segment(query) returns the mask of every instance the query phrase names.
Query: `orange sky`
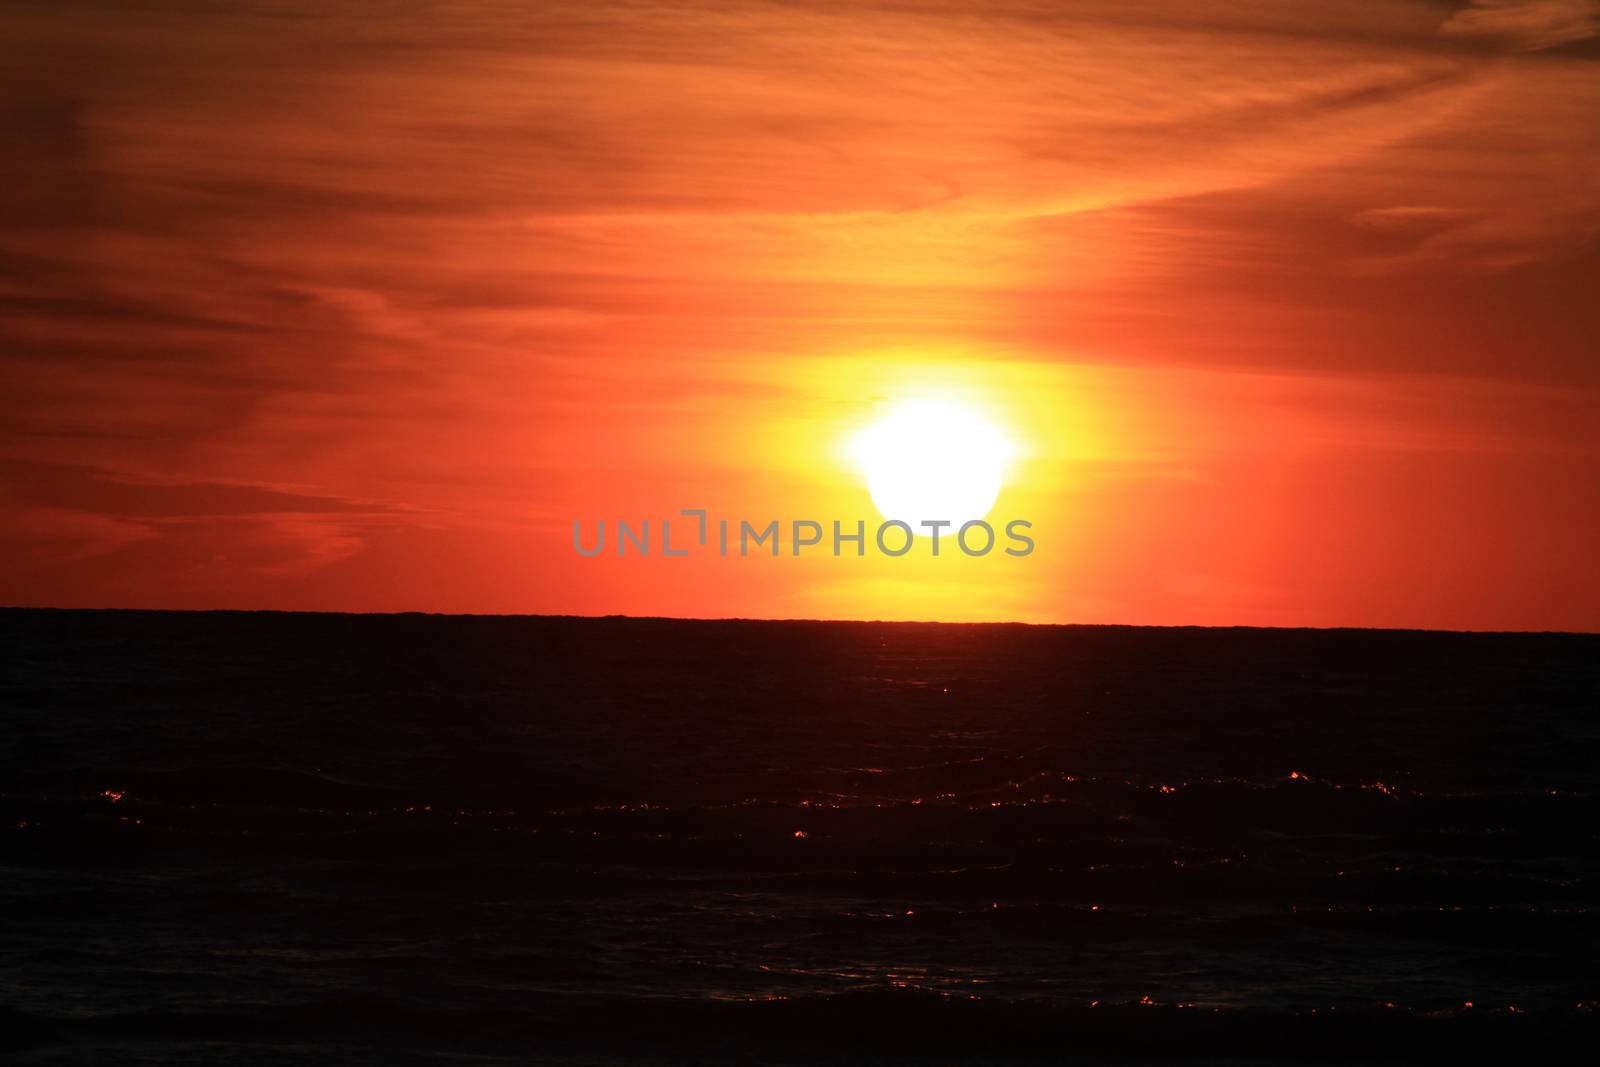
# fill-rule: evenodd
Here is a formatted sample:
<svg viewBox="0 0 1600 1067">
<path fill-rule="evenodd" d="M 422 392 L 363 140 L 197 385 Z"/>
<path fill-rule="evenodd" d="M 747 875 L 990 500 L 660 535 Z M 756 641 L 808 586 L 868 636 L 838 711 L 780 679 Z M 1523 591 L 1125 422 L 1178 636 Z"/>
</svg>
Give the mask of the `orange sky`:
<svg viewBox="0 0 1600 1067">
<path fill-rule="evenodd" d="M 244 3 L 108 8 L 0 3 L 9 46 L 0 75 L 0 361 L 0 604 L 1091 621 L 1600 630 L 1600 364 L 1600 5 L 1582 0 L 1439 2 L 726 3 Z M 878 519 L 843 443 L 889 401 L 933 390 L 969 397 L 1022 447 L 992 517 L 1032 520 L 1038 547 L 1027 559 L 580 559 L 570 546 L 572 520 L 654 519 L 697 505 L 728 519 Z"/>
</svg>

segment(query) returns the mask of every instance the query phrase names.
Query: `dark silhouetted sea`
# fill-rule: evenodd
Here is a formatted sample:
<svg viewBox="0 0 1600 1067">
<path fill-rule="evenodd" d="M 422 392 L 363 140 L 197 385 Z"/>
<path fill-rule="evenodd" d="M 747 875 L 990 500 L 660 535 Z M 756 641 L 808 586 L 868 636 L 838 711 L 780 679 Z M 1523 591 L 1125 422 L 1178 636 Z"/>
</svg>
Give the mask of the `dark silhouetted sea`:
<svg viewBox="0 0 1600 1067">
<path fill-rule="evenodd" d="M 1600 636 L 1317 631 L 11 610 L 0 613 L 0 1050 L 15 1063 L 906 1062 L 1460 1060 L 1470 1053 L 1539 1057 L 1600 1046 L 1596 789 L 1600 782 Z"/>
</svg>

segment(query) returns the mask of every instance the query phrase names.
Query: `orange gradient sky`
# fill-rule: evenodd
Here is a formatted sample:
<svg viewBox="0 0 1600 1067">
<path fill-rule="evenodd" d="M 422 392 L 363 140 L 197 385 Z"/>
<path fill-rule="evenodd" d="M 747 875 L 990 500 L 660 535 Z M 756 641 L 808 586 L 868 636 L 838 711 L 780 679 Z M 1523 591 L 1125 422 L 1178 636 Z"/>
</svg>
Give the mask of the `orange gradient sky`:
<svg viewBox="0 0 1600 1067">
<path fill-rule="evenodd" d="M 1442 2 L 708 3 L 244 3 L 117 6 L 0 3 L 9 44 L 0 76 L 0 361 L 0 601 L 6 604 L 1600 630 L 1600 365 L 1600 6 L 1585 0 Z M 1020 446 L 993 518 L 1032 520 L 1038 548 L 1029 558 L 578 558 L 571 522 L 658 519 L 693 506 L 733 519 L 879 520 L 845 443 L 888 402 L 932 391 L 968 398 Z"/>
</svg>

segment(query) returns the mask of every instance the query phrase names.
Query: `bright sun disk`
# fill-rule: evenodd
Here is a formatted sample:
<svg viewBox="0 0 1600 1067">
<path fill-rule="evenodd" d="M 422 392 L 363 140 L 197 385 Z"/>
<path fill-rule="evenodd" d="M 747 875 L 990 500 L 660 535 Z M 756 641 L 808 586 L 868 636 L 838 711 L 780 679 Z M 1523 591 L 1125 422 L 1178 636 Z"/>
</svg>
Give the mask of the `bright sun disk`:
<svg viewBox="0 0 1600 1067">
<path fill-rule="evenodd" d="M 865 476 L 873 503 L 885 519 L 898 519 L 909 524 L 915 533 L 926 536 L 932 532 L 918 524 L 924 521 L 949 520 L 952 532 L 965 522 L 984 518 L 995 504 L 1013 448 L 1002 432 L 980 412 L 963 402 L 928 398 L 900 401 L 852 439 L 849 450 Z"/>
</svg>

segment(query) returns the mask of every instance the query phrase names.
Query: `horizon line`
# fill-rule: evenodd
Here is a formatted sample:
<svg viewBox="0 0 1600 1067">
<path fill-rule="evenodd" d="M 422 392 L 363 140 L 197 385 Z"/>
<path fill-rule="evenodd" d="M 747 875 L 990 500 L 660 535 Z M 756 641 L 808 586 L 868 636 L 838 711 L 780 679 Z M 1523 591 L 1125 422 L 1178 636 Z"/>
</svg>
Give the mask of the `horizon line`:
<svg viewBox="0 0 1600 1067">
<path fill-rule="evenodd" d="M 27 605 L 0 605 L 0 612 L 26 612 L 227 615 L 298 615 L 364 618 L 409 617 L 452 619 L 501 619 L 721 623 L 983 627 L 1013 627 L 1066 629 L 1217 630 L 1404 633 L 1495 636 L 1499 635 L 1600 637 L 1600 631 L 1541 629 L 1462 629 L 1369 625 L 1313 625 L 1281 626 L 1242 624 L 1062 622 L 1031 622 L 1019 620 L 853 619 L 809 617 L 698 616 L 513 612 L 452 612 L 417 610 L 373 611 L 321 609 L 226 608 L 73 607 Z"/>
</svg>

